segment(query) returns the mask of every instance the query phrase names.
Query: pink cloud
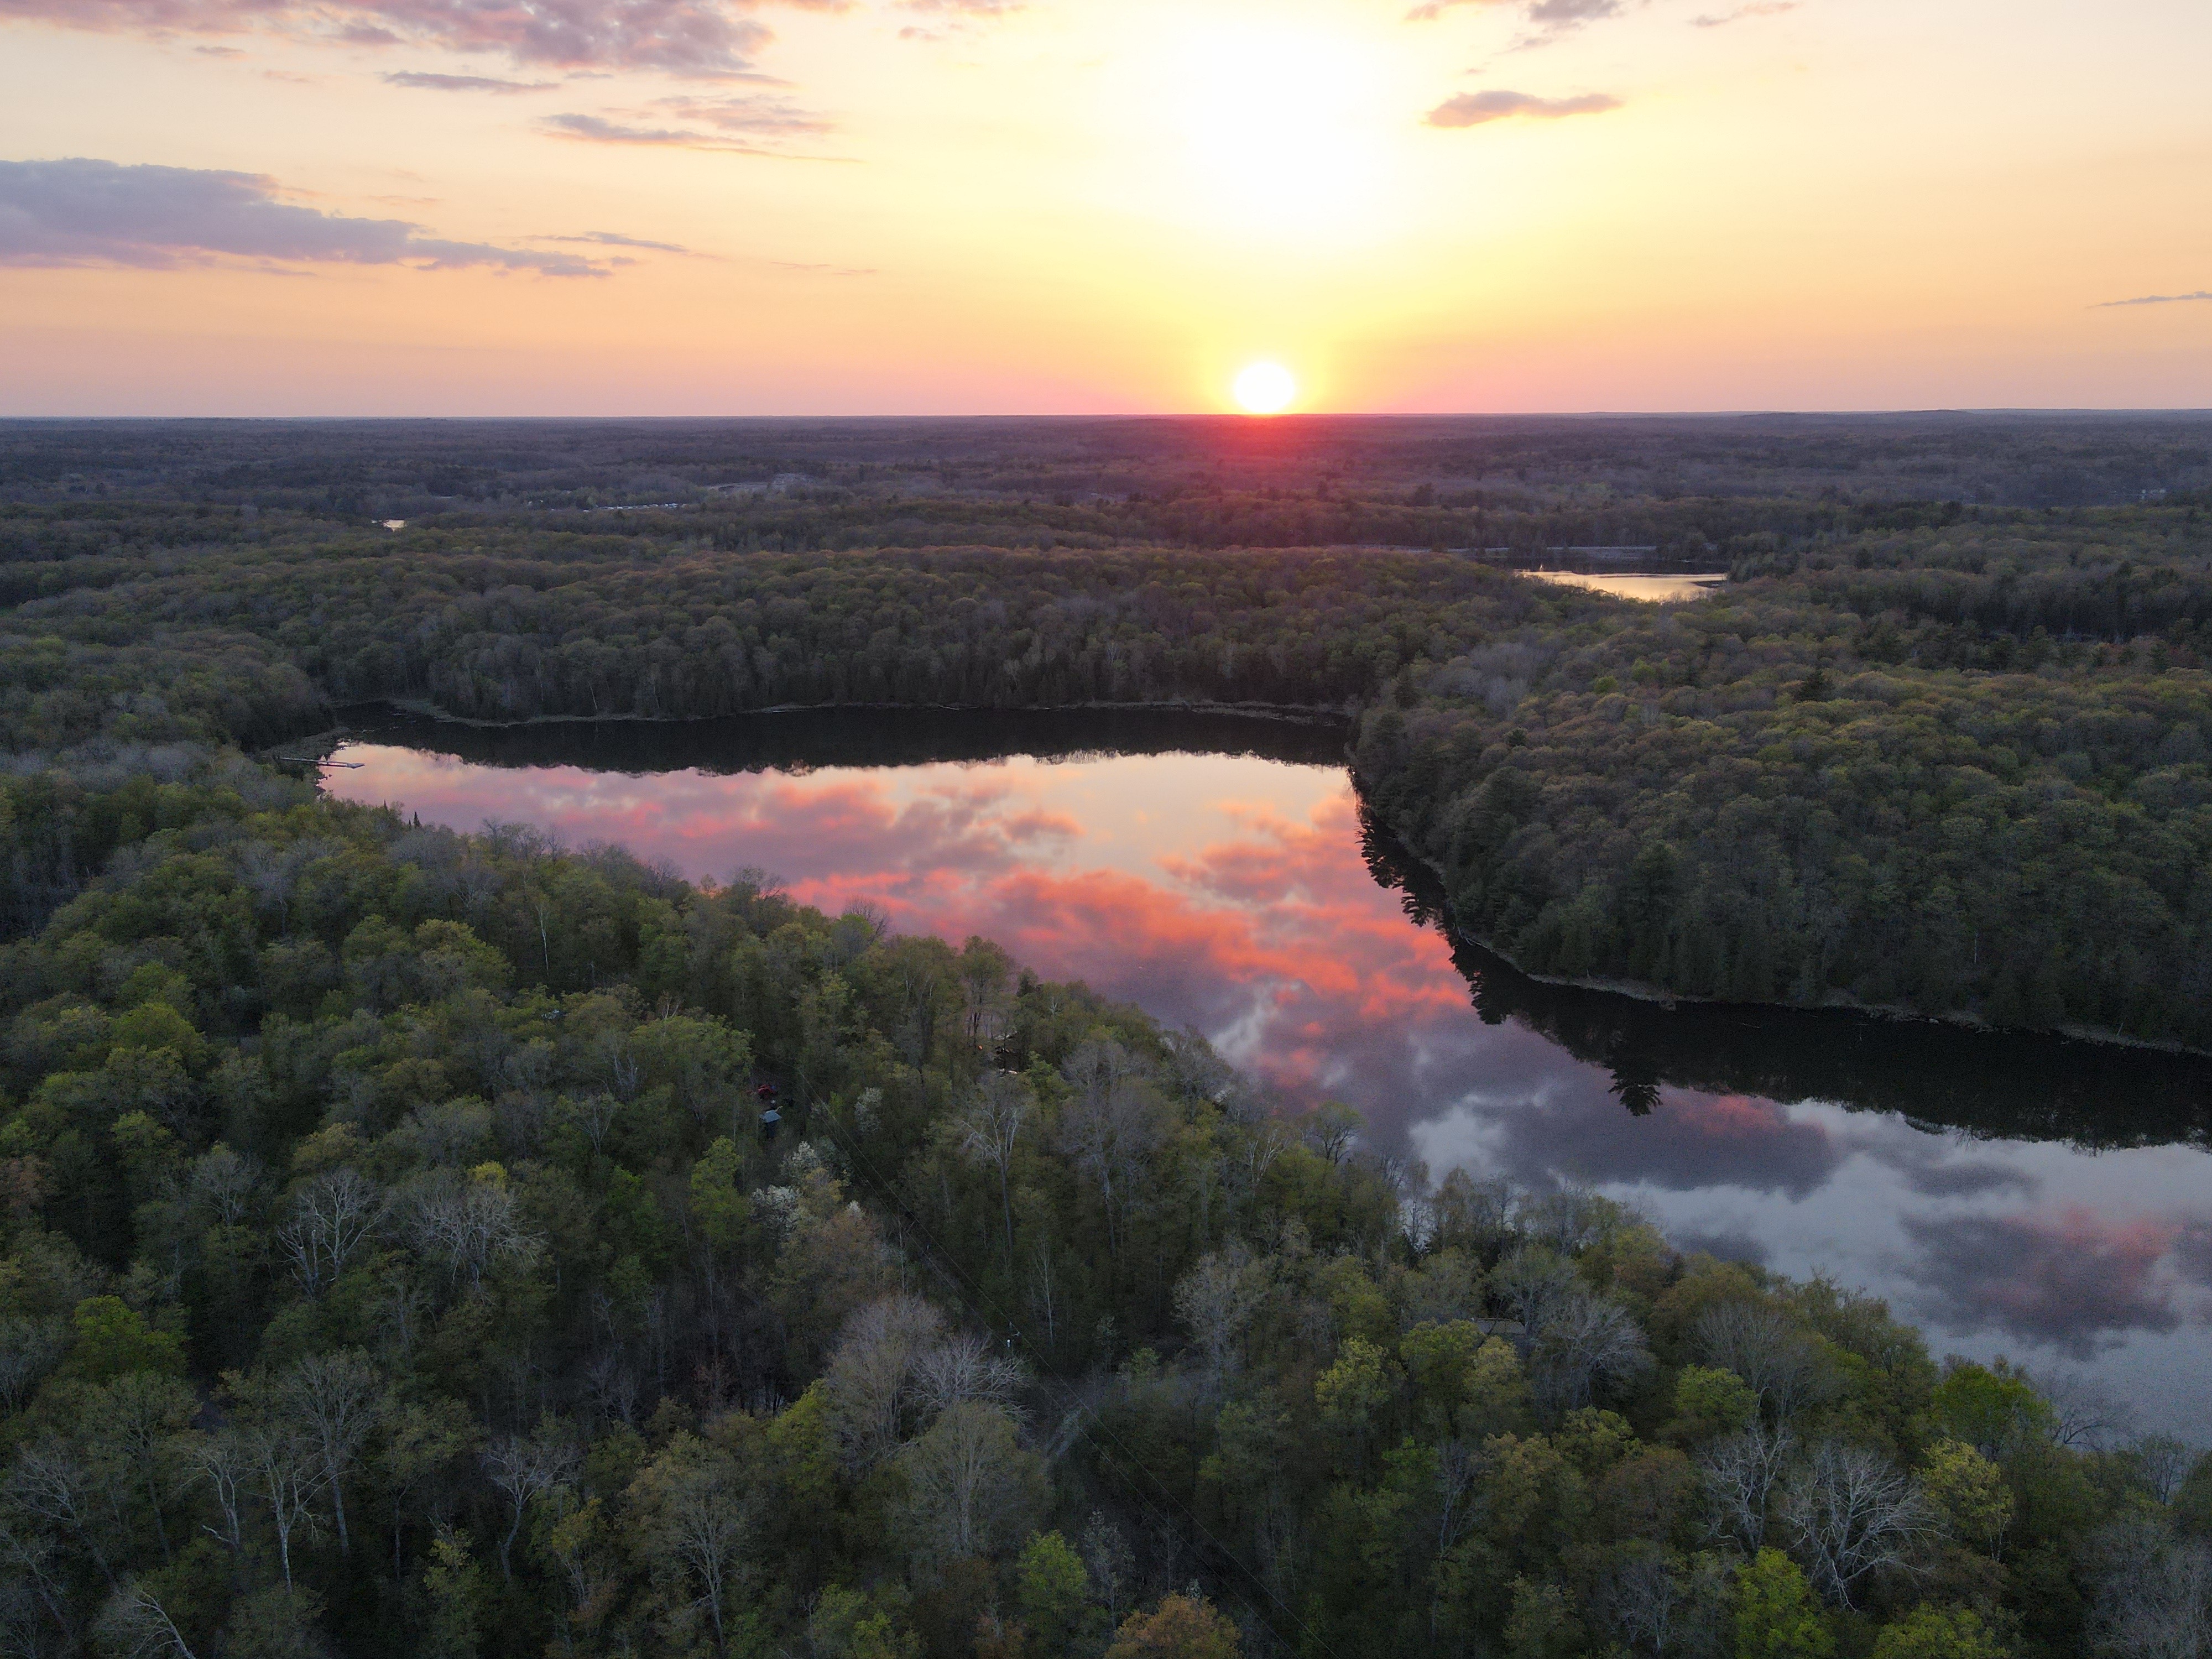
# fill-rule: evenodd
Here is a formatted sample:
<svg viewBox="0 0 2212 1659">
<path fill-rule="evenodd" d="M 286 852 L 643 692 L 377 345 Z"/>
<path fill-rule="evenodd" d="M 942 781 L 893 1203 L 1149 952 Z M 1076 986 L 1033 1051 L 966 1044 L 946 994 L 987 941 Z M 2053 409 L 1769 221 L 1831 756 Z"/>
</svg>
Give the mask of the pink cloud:
<svg viewBox="0 0 2212 1659">
<path fill-rule="evenodd" d="M 1905 1218 L 1903 1225 L 1925 1255 L 1916 1272 L 1954 1314 L 1976 1323 L 1996 1323 L 2023 1338 L 2050 1344 L 2081 1358 L 2132 1330 L 2169 1331 L 2182 1322 L 2168 1261 L 2189 1230 L 2161 1218 L 2112 1221 L 2085 1206 L 2071 1205 L 2051 1215 L 1956 1215 L 1933 1218 Z"/>
<path fill-rule="evenodd" d="M 538 0 L 522 6 L 495 0 L 329 0 L 312 4 L 297 0 L 0 0 L 0 17 L 105 33 L 224 34 L 258 29 L 294 37 L 373 45 L 410 43 L 460 52 L 495 52 L 520 64 L 551 67 L 647 70 L 713 76 L 742 75 L 770 35 L 765 26 L 714 0 Z"/>
</svg>

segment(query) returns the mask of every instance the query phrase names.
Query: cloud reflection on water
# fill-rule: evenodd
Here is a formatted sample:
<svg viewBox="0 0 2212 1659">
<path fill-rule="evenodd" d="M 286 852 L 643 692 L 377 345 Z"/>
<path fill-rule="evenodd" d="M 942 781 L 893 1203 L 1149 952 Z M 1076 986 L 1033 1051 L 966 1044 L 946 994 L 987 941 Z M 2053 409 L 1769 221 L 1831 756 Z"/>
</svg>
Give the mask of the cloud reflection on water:
<svg viewBox="0 0 2212 1659">
<path fill-rule="evenodd" d="M 2212 1413 L 2193 1379 L 2212 1367 L 2212 1158 L 2179 1146 L 2087 1154 L 2063 1145 L 1934 1133 L 1892 1114 L 1668 1086 L 1650 1091 L 1650 1110 L 1632 1115 L 1613 1075 L 1516 1020 L 1483 1024 L 1442 937 L 1408 924 L 1397 895 L 1377 885 L 1360 855 L 1356 805 L 1341 769 L 1244 757 L 1158 755 L 738 774 L 672 771 L 640 777 L 568 767 L 492 768 L 391 746 L 349 749 L 364 769 L 330 779 L 334 793 L 399 803 L 458 829 L 517 817 L 555 829 L 570 843 L 612 841 L 702 878 L 752 865 L 783 877 L 794 897 L 834 913 L 865 901 L 903 930 L 994 937 L 1046 975 L 1077 978 L 1212 1037 L 1227 1056 L 1299 1098 L 1344 1098 L 1368 1115 L 1375 1139 L 1444 1168 L 1474 1164 L 1535 1186 L 1587 1182 L 1642 1206 L 1678 1239 L 1798 1274 L 1820 1272 L 1878 1292 L 1977 1356 L 2004 1350 L 2094 1362 L 2172 1428 L 2212 1437 Z"/>
</svg>

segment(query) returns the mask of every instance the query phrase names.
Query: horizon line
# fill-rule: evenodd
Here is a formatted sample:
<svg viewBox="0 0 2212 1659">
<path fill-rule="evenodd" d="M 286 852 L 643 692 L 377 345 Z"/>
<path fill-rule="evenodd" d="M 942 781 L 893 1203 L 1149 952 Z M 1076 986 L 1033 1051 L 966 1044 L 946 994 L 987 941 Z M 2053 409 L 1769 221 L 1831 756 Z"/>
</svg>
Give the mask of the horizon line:
<svg viewBox="0 0 2212 1659">
<path fill-rule="evenodd" d="M 2212 417 L 2212 405 L 2024 405 L 1893 406 L 1845 408 L 1650 409 L 1404 410 L 1302 410 L 1262 415 L 1222 410 L 1054 413 L 1008 411 L 953 413 L 878 412 L 702 414 L 323 413 L 187 414 L 65 413 L 0 413 L 0 424 L 206 422 L 250 423 L 500 422 L 515 423 L 606 422 L 1133 422 L 1150 421 L 1206 421 L 1255 427 L 1316 421 L 1526 420 L 1620 420 L 1872 419 L 1924 416 L 2002 416 Z"/>
</svg>

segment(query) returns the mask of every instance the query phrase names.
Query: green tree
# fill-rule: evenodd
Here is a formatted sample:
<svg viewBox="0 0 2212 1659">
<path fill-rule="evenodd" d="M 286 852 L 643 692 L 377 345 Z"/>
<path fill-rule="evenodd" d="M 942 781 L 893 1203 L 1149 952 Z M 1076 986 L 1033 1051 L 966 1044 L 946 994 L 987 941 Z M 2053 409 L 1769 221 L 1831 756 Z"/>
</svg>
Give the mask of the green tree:
<svg viewBox="0 0 2212 1659">
<path fill-rule="evenodd" d="M 743 1242 L 750 1211 L 750 1202 L 738 1183 L 742 1174 L 742 1158 L 731 1139 L 717 1138 L 693 1167 L 689 1180 L 692 1217 L 709 1248 L 722 1254 L 733 1250 Z"/>
<path fill-rule="evenodd" d="M 133 1371 L 148 1370 L 167 1376 L 181 1376 L 185 1369 L 185 1346 L 181 1335 L 150 1328 L 145 1319 L 118 1297 L 104 1295 L 88 1298 L 77 1305 L 72 1316 L 75 1339 L 63 1365 L 67 1374 L 89 1382 L 106 1382 Z"/>
<path fill-rule="evenodd" d="M 1987 1626 L 1980 1614 L 1966 1607 L 1945 1607 L 1924 1602 L 1879 1632 L 1870 1659 L 2007 1659 L 2008 1650 Z"/>
<path fill-rule="evenodd" d="M 1735 1371 L 1696 1365 L 1685 1366 L 1678 1376 L 1674 1398 L 1674 1419 L 1668 1431 L 1684 1442 L 1692 1443 L 1744 1428 L 1759 1412 L 1759 1397 Z"/>
<path fill-rule="evenodd" d="M 1067 1652 L 1089 1607 L 1090 1578 L 1079 1553 L 1057 1530 L 1034 1535 L 1022 1551 L 1016 1565 L 1018 1604 L 1022 1620 L 1046 1653 Z"/>
<path fill-rule="evenodd" d="M 1207 1601 L 1171 1593 L 1152 1611 L 1134 1613 L 1121 1625 L 1104 1659 L 1238 1659 L 1242 1644 L 1236 1626 Z"/>
<path fill-rule="evenodd" d="M 1812 1589 L 1796 1564 L 1778 1550 L 1766 1548 L 1737 1569 L 1735 1659 L 1831 1659 L 1836 1643 Z"/>
<path fill-rule="evenodd" d="M 1975 1548 L 1990 1549 L 1996 1544 L 2013 1518 L 2015 1500 L 2001 1469 L 1969 1444 L 1955 1440 L 1945 1440 L 1930 1446 L 1920 1474 L 1923 1491 L 1937 1516 L 1956 1539 Z"/>
</svg>

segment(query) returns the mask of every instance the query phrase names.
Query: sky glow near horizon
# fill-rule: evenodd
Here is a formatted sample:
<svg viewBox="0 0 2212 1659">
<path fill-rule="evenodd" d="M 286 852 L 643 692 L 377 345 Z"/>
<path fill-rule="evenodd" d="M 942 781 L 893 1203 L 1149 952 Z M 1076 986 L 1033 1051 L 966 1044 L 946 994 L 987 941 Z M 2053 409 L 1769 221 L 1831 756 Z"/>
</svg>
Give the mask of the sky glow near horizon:
<svg viewBox="0 0 2212 1659">
<path fill-rule="evenodd" d="M 0 414 L 806 414 L 1229 410 L 1237 372 L 1259 359 L 1285 365 L 1307 410 L 2212 405 L 2212 124 L 2198 81 L 2212 49 L 2212 9 L 2194 0 L 1915 3 L 1911 0 L 538 0 L 520 6 L 398 0 L 0 0 Z"/>
</svg>

